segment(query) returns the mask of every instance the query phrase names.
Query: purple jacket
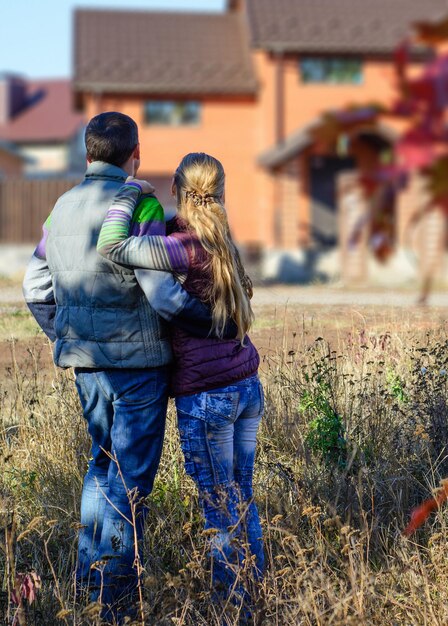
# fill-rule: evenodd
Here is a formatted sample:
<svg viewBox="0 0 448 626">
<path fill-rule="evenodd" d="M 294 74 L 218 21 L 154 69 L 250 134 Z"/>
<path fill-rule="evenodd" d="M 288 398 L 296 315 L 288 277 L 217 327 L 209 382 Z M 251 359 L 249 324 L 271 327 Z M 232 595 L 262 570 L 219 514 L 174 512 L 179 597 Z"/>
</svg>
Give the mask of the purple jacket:
<svg viewBox="0 0 448 626">
<path fill-rule="evenodd" d="M 256 373 L 259 365 L 259 355 L 248 336 L 244 341 L 244 348 L 239 340 L 222 340 L 214 338 L 198 338 L 177 327 L 172 327 L 172 343 L 175 361 L 171 390 L 173 396 L 192 394 L 226 386 L 248 377 Z M 181 240 L 189 255 L 190 265 L 186 280 L 183 285 L 186 291 L 205 301 L 207 300 L 207 289 L 212 279 L 211 271 L 209 265 L 210 256 L 201 245 L 195 233 L 189 231 L 182 221 L 178 218 L 172 221 L 173 230 L 170 234 Z"/>
</svg>

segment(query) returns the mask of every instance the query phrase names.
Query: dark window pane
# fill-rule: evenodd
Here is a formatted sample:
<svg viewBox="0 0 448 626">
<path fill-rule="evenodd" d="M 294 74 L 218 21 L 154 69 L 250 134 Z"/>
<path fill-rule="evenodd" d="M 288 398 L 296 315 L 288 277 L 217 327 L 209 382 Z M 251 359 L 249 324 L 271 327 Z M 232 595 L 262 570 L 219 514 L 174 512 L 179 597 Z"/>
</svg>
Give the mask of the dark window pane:
<svg viewBox="0 0 448 626">
<path fill-rule="evenodd" d="M 145 104 L 145 123 L 152 125 L 168 125 L 172 126 L 195 125 L 200 122 L 200 114 L 201 108 L 199 102 L 191 101 L 147 101 Z"/>
<path fill-rule="evenodd" d="M 299 60 L 302 81 L 306 83 L 359 84 L 362 82 L 362 62 L 360 59 L 346 58 L 326 58 L 310 57 Z"/>
</svg>

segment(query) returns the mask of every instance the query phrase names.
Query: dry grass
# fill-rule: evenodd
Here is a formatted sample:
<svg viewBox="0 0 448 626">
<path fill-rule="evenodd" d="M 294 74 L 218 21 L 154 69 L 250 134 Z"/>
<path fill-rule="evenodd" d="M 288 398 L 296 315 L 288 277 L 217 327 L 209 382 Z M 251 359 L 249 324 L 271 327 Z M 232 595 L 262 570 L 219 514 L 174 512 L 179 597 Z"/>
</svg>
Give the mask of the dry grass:
<svg viewBox="0 0 448 626">
<path fill-rule="evenodd" d="M 266 394 L 266 414 L 259 440 L 255 487 L 264 527 L 268 572 L 261 590 L 258 624 L 273 625 L 446 625 L 448 621 L 448 531 L 445 512 L 441 510 L 410 540 L 401 535 L 411 509 L 429 494 L 448 473 L 448 412 L 447 401 L 448 342 L 445 330 L 413 330 L 412 320 L 402 320 L 401 328 L 378 320 L 369 327 L 352 323 L 350 330 L 335 334 L 335 323 L 316 331 L 304 318 L 293 329 L 289 318 L 288 329 L 265 353 L 262 370 Z M 72 573 L 76 562 L 76 535 L 81 485 L 89 454 L 88 440 L 70 372 L 42 368 L 39 343 L 17 360 L 12 341 L 9 374 L 3 378 L 0 389 L 0 443 L 2 470 L 0 477 L 0 524 L 5 540 L 0 539 L 0 570 L 5 570 L 0 598 L 1 623 L 12 623 L 16 611 L 10 596 L 18 573 L 36 572 L 43 582 L 31 607 L 25 600 L 20 618 L 34 626 L 99 624 L 97 607 L 75 604 Z M 211 602 L 205 543 L 194 487 L 184 472 L 171 406 L 163 458 L 149 507 L 144 585 L 145 624 L 219 626 L 221 609 Z"/>
<path fill-rule="evenodd" d="M 23 309 L 10 307 L 7 313 L 0 314 L 0 341 L 6 341 L 11 338 L 18 339 L 28 339 L 38 334 L 39 330 L 36 323 L 29 313 Z"/>
</svg>

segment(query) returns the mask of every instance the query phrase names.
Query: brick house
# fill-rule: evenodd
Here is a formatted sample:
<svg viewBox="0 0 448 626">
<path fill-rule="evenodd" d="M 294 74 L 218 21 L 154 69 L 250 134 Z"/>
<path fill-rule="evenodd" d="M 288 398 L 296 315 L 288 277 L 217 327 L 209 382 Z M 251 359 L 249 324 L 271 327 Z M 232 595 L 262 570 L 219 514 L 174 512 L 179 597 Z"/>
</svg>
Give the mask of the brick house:
<svg viewBox="0 0 448 626">
<path fill-rule="evenodd" d="M 0 77 L 0 142 L 13 147 L 16 157 L 22 155 L 23 167 L 5 172 L 9 174 L 24 174 L 28 176 L 39 176 L 62 175 L 69 173 L 78 173 L 85 168 L 85 151 L 83 145 L 84 115 L 73 109 L 71 82 L 67 80 L 36 80 L 30 81 L 18 76 L 3 73 Z"/>
<path fill-rule="evenodd" d="M 139 123 L 142 152 L 142 172 L 155 182 L 162 200 L 169 204 L 169 184 L 173 170 L 184 154 L 195 149 L 208 152 L 221 159 L 227 174 L 226 204 L 234 234 L 239 244 L 253 250 L 296 250 L 314 247 L 330 249 L 338 243 L 339 235 L 335 181 L 342 170 L 370 169 L 393 142 L 393 128 L 361 129 L 332 147 L 316 144 L 312 131 L 323 110 L 387 98 L 392 95 L 392 52 L 415 20 L 439 17 L 446 9 L 444 0 L 312 0 L 228 0 L 226 13 L 214 14 L 79 10 L 75 14 L 74 86 L 76 105 L 88 118 L 104 110 L 120 110 L 132 116 Z"/>
</svg>

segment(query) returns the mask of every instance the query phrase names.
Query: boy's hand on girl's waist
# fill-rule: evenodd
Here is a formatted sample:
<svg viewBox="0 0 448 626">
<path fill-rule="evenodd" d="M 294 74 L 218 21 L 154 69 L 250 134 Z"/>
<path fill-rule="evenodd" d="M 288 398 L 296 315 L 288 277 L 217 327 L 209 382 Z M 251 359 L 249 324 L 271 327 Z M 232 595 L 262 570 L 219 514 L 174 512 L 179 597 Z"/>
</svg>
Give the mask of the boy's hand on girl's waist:
<svg viewBox="0 0 448 626">
<path fill-rule="evenodd" d="M 151 194 L 155 192 L 155 188 L 151 183 L 147 181 L 142 179 L 138 179 L 131 176 L 130 176 L 126 178 L 126 183 L 134 183 L 140 187 L 143 194 Z"/>
</svg>

